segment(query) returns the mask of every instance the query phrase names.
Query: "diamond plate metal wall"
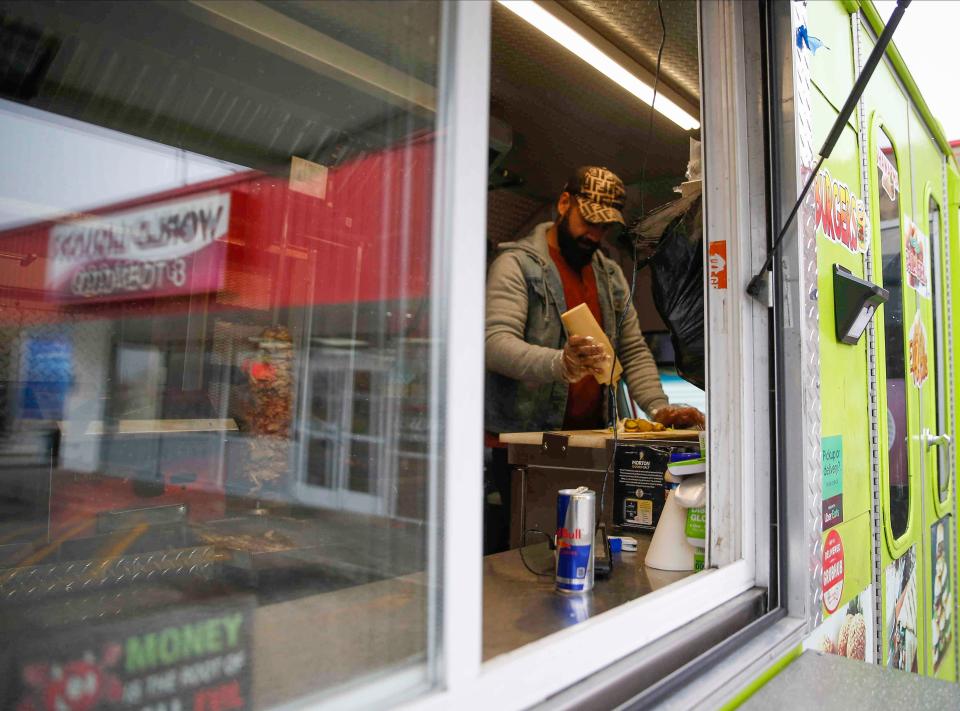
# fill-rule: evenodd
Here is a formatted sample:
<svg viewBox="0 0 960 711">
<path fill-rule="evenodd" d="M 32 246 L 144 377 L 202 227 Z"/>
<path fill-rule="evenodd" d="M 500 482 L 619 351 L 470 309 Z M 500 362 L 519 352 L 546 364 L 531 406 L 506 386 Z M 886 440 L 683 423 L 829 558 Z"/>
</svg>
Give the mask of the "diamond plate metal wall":
<svg viewBox="0 0 960 711">
<path fill-rule="evenodd" d="M 817 286 L 817 249 L 813 195 L 809 192 L 798 214 L 798 238 L 800 246 L 800 293 L 802 304 L 800 310 L 802 389 L 802 435 L 804 484 L 806 493 L 805 505 L 807 516 L 805 531 L 808 549 L 809 581 L 807 615 L 810 630 L 822 621 L 822 539 L 821 422 L 819 325 L 819 306 Z M 793 58 L 797 164 L 799 169 L 797 184 L 802 186 L 813 167 L 816 151 L 814 141 L 810 52 L 793 48 Z M 806 6 L 796 2 L 791 5 L 793 37 L 799 27 L 806 24 Z"/>
</svg>

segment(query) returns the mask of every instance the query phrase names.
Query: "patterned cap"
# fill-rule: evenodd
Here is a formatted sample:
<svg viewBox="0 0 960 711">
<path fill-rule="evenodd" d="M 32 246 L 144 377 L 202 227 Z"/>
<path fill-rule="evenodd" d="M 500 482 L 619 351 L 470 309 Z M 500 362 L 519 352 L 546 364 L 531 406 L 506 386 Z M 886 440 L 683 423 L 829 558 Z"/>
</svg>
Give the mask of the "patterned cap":
<svg viewBox="0 0 960 711">
<path fill-rule="evenodd" d="M 576 196 L 581 215 L 587 222 L 595 224 L 616 222 L 624 225 L 626 224 L 621 211 L 625 204 L 626 191 L 622 180 L 606 167 L 588 166 L 577 169 L 575 177 L 568 181 L 564 191 Z"/>
</svg>

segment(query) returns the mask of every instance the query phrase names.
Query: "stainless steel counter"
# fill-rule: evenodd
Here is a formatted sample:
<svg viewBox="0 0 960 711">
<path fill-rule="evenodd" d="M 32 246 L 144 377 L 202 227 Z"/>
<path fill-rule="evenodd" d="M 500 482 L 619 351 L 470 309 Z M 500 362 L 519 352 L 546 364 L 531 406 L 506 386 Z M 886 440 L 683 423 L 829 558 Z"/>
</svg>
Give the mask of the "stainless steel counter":
<svg viewBox="0 0 960 711">
<path fill-rule="evenodd" d="M 598 579 L 593 590 L 587 594 L 567 595 L 555 592 L 552 573 L 553 555 L 545 542 L 523 548 L 529 565 L 537 571 L 551 571 L 549 576 L 537 577 L 526 569 L 520 556 L 520 549 L 515 549 L 484 558 L 483 633 L 483 660 L 488 659 L 510 651 L 687 577 L 693 573 L 659 571 L 642 565 L 651 537 L 641 533 L 630 533 L 638 542 L 638 551 L 615 553 L 613 574 L 607 579 Z"/>
<path fill-rule="evenodd" d="M 254 699 L 257 707 L 281 704 L 315 691 L 351 681 L 358 670 L 376 670 L 402 661 L 422 661 L 427 641 L 427 577 L 422 573 L 416 573 L 261 607 L 256 610 L 253 640 Z M 525 569 L 518 548 L 483 558 L 483 660 L 491 659 L 673 583 L 691 574 L 657 571 L 641 565 L 650 539 L 639 533 L 637 553 L 614 553 L 615 565 L 611 578 L 598 581 L 590 594 L 567 596 L 554 591 L 552 574 L 538 578 Z M 525 548 L 531 568 L 552 571 L 553 554 L 544 542 Z"/>
</svg>

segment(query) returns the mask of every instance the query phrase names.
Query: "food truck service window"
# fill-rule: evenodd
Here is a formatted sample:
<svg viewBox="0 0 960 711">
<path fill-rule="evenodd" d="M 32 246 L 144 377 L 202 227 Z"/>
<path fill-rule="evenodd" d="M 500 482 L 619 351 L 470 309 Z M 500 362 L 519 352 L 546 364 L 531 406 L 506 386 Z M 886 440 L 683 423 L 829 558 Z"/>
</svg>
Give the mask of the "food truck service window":
<svg viewBox="0 0 960 711">
<path fill-rule="evenodd" d="M 4 707 L 33 707 L 61 692 L 63 670 L 102 679 L 86 702 L 157 708 L 381 707 L 406 703 L 435 708 L 530 707 L 637 653 L 665 655 L 676 668 L 766 612 L 774 560 L 769 312 L 740 288 L 765 258 L 767 202 L 759 7 L 754 3 L 636 2 L 613 14 L 602 3 L 333 0 L 325 2 L 0 2 L 0 610 L 0 634 L 11 643 L 0 657 L 0 696 Z M 571 596 L 556 591 L 557 491 L 582 484 L 594 490 L 603 529 L 581 525 L 598 543 L 593 591 Z M 500 302 L 539 319 L 513 328 L 540 349 L 541 362 L 501 352 L 499 370 L 529 366 L 530 383 L 491 378 L 489 277 L 505 253 L 514 261 Z M 619 388 L 565 349 L 578 288 L 587 313 L 609 337 L 624 372 Z M 690 645 L 657 645 L 693 625 Z"/>
<path fill-rule="evenodd" d="M 483 675 L 506 682 L 521 673 L 535 695 L 551 671 L 548 655 L 576 658 L 588 670 L 616 660 L 615 625 L 633 630 L 622 648 L 642 646 L 679 626 L 677 595 L 700 602 L 754 585 L 756 538 L 742 516 L 767 494 L 754 489 L 753 476 L 769 459 L 767 404 L 762 384 L 768 370 L 758 342 L 756 351 L 729 350 L 745 323 L 731 313 L 741 308 L 739 282 L 753 258 L 748 244 L 734 250 L 729 235 L 745 234 L 763 244 L 763 229 L 738 231 L 737 220 L 765 210 L 761 191 L 737 191 L 734 166 L 757 163 L 763 146 L 724 141 L 724 121 L 758 121 L 758 116 L 736 116 L 725 108 L 723 48 L 698 42 L 691 32 L 703 8 L 692 2 L 637 3 L 614 19 L 598 4 L 504 2 L 492 5 L 485 343 L 484 446 Z M 604 345 L 597 369 L 581 365 L 591 354 L 576 351 L 575 340 L 588 335 Z M 595 558 L 563 569 L 564 560 L 592 542 Z M 742 309 L 750 329 L 767 327 L 758 312 Z M 732 10 L 711 17 L 734 26 L 745 18 Z M 741 431 L 744 411 L 757 418 Z M 654 86 L 660 98 L 650 108 Z"/>
</svg>

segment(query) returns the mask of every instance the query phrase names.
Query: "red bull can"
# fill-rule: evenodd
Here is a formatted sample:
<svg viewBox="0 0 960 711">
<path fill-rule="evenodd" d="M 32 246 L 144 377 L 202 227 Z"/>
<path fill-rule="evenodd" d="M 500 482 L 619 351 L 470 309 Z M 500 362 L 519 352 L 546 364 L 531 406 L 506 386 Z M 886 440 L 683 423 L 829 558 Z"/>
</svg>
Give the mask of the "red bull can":
<svg viewBox="0 0 960 711">
<path fill-rule="evenodd" d="M 590 591 L 594 585 L 594 541 L 596 494 L 585 486 L 574 489 L 563 489 L 558 492 L 557 513 L 555 589 L 564 593 L 576 593 Z"/>
</svg>

